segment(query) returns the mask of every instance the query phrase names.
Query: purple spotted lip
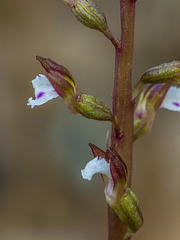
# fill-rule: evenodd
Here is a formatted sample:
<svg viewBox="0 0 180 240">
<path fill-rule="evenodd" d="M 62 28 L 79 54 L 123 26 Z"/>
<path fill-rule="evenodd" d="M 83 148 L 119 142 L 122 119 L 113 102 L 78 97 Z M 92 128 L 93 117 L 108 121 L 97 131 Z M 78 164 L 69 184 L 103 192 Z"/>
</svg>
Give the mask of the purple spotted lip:
<svg viewBox="0 0 180 240">
<path fill-rule="evenodd" d="M 180 104 L 177 102 L 173 102 L 173 106 L 174 104 L 175 106 L 180 107 Z"/>
<path fill-rule="evenodd" d="M 37 99 L 41 98 L 45 93 L 46 92 L 39 92 L 37 96 Z"/>
</svg>

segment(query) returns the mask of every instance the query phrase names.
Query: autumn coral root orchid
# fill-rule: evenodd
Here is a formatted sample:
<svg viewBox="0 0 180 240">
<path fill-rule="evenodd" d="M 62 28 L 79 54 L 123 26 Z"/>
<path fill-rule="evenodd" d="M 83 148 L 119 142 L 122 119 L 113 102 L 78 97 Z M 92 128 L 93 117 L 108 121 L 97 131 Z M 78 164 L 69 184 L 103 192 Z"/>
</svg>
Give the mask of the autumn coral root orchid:
<svg viewBox="0 0 180 240">
<path fill-rule="evenodd" d="M 71 111 L 73 113 L 81 113 L 84 117 L 97 120 L 104 121 L 109 121 L 113 122 L 114 118 L 109 108 L 103 103 L 97 99 L 90 95 L 85 94 L 80 92 L 77 87 L 75 82 L 70 72 L 66 68 L 61 65 L 59 65 L 50 59 L 43 58 L 38 56 L 37 58 L 46 71 L 46 74 L 41 74 L 35 78 L 32 82 L 33 86 L 35 89 L 35 100 L 29 98 L 27 105 L 30 105 L 32 109 L 35 105 L 41 105 L 50 100 L 59 96 L 62 97 L 66 105 Z"/>
<path fill-rule="evenodd" d="M 119 0 L 121 25 L 121 29 L 119 32 L 120 38 L 113 34 L 107 23 L 107 19 L 103 11 L 91 0 L 63 0 L 69 8 L 78 21 L 86 27 L 100 31 L 113 44 L 115 52 L 115 66 L 112 99 L 112 113 L 110 108 L 93 96 L 82 93 L 77 86 L 72 75 L 66 68 L 50 59 L 41 57 L 36 57 L 46 72 L 37 76 L 32 82 L 33 87 L 35 90 L 35 99 L 29 98 L 27 105 L 34 107 L 45 103 L 50 100 L 59 96 L 62 98 L 67 108 L 74 114 L 78 113 L 87 118 L 102 121 L 110 121 L 111 125 L 111 142 L 109 137 L 107 137 L 106 152 L 92 144 L 89 144 L 94 155 L 94 159 L 87 163 L 81 174 L 84 179 L 91 180 L 94 174 L 100 173 L 105 186 L 104 192 L 108 208 L 108 240 L 130 240 L 134 234 L 143 224 L 143 217 L 139 202 L 137 197 L 131 189 L 133 162 L 133 142 L 141 135 L 150 131 L 152 127 L 157 111 L 161 108 L 180 112 L 180 61 L 174 61 L 158 65 L 147 70 L 132 89 L 132 79 L 134 44 L 134 31 L 136 3 L 137 0 Z M 105 81 L 99 85 L 94 80 L 94 89 L 99 86 L 103 89 L 109 83 Z M 92 73 L 94 69 L 90 66 L 88 66 Z M 71 44 L 73 47 L 73 39 L 71 39 Z M 103 49 L 102 54 L 104 53 L 105 49 Z M 93 239 L 97 236 L 92 236 Z"/>
<path fill-rule="evenodd" d="M 104 181 L 105 185 L 105 191 L 106 200 L 109 206 L 113 208 L 121 220 L 128 228 L 127 235 L 132 235 L 142 225 L 143 221 L 141 212 L 137 198 L 135 194 L 126 186 L 127 182 L 127 168 L 124 162 L 117 153 L 115 149 L 108 148 L 106 152 L 103 151 L 92 144 L 90 144 L 92 150 L 95 158 L 86 164 L 85 168 L 81 172 L 81 174 L 84 179 L 91 180 L 94 174 L 100 173 Z M 133 216 L 136 212 L 136 217 Z"/>
</svg>

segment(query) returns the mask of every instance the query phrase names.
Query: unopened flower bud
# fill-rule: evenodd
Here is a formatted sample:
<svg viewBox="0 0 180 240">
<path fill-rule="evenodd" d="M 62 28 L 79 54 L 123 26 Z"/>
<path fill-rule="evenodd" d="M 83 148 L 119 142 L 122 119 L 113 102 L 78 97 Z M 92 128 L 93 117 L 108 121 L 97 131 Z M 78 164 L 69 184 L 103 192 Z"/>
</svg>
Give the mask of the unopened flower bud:
<svg viewBox="0 0 180 240">
<path fill-rule="evenodd" d="M 129 188 L 127 188 L 124 193 L 119 199 L 113 207 L 115 211 L 121 220 L 128 228 L 128 230 L 126 236 L 125 235 L 124 239 L 129 239 L 128 236 L 130 236 L 134 233 L 141 227 L 143 223 L 143 219 L 142 212 L 140 207 L 138 198 L 137 197 L 133 191 Z"/>
<path fill-rule="evenodd" d="M 68 4 L 71 9 L 71 10 L 76 17 L 78 21 L 79 21 L 86 26 L 93 29 L 96 29 L 102 32 L 107 30 L 108 27 L 107 26 L 106 18 L 104 14 L 93 1 L 89 0 L 64 0 L 64 2 Z"/>
<path fill-rule="evenodd" d="M 74 110 L 78 113 L 82 114 L 84 117 L 97 120 L 108 121 L 113 121 L 113 116 L 109 108 L 103 103 L 97 99 L 90 95 L 83 94 L 79 94 L 77 98 L 76 96 L 73 106 Z"/>
<path fill-rule="evenodd" d="M 169 82 L 172 83 L 180 84 L 180 61 L 172 61 L 174 62 L 166 63 L 162 64 L 155 67 L 151 68 L 145 72 L 142 76 L 140 80 L 135 87 L 133 91 L 133 99 L 138 95 L 144 85 L 150 83 L 150 84 L 169 83 Z"/>
<path fill-rule="evenodd" d="M 111 40 L 115 47 L 117 47 L 120 45 L 120 41 L 112 34 L 107 24 L 106 18 L 105 15 L 99 7 L 91 0 L 64 0 L 65 4 L 66 2 L 70 8 L 72 12 L 75 16 L 79 22 L 80 22 L 87 27 L 98 30 L 104 34 L 107 38 Z"/>
<path fill-rule="evenodd" d="M 180 62 L 178 61 L 172 61 L 174 62 L 166 63 L 162 64 L 157 66 L 150 69 L 144 73 L 141 79 L 142 82 L 147 83 L 160 83 L 175 82 L 178 84 L 180 84 Z"/>
</svg>

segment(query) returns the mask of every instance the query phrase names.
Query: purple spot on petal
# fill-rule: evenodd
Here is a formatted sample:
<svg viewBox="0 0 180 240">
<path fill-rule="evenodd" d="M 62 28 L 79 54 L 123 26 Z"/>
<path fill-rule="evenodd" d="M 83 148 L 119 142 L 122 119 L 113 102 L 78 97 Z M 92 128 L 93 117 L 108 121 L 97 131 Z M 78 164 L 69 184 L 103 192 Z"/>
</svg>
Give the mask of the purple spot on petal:
<svg viewBox="0 0 180 240">
<path fill-rule="evenodd" d="M 102 160 L 104 158 L 100 157 L 99 156 L 98 160 Z"/>
<path fill-rule="evenodd" d="M 39 92 L 37 96 L 37 99 L 41 98 L 45 93 L 46 92 Z"/>
<path fill-rule="evenodd" d="M 180 107 L 180 104 L 177 102 L 173 102 L 173 106 L 174 104 L 175 106 Z"/>
</svg>

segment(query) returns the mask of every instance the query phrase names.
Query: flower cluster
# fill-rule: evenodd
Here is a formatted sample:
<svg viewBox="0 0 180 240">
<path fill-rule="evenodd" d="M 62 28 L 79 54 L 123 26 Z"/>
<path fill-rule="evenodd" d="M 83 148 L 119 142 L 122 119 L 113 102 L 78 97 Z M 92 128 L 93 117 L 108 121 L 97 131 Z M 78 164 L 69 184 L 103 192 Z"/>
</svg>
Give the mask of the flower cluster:
<svg viewBox="0 0 180 240">
<path fill-rule="evenodd" d="M 91 143 L 90 146 L 94 155 L 94 159 L 89 162 L 81 172 L 83 179 L 91 180 L 94 174 L 100 173 L 105 184 L 105 195 L 107 203 L 113 208 L 121 220 L 128 227 L 127 238 L 139 229 L 143 222 L 141 211 L 138 199 L 131 189 L 127 187 L 128 170 L 125 163 L 114 148 L 108 148 L 105 152 Z M 147 71 L 133 90 L 133 97 L 136 101 L 136 105 L 134 113 L 134 140 L 136 140 L 141 134 L 146 133 L 151 129 L 156 113 L 159 108 L 164 108 L 175 111 L 180 111 L 180 87 L 178 86 L 179 82 L 179 66 L 176 61 L 175 62 L 168 64 L 164 64 Z M 29 98 L 27 105 L 32 107 L 44 104 L 48 101 L 60 96 L 72 113 L 81 113 L 84 117 L 93 119 L 113 122 L 115 124 L 114 118 L 109 108 L 104 104 L 92 96 L 81 93 L 78 88 L 70 72 L 64 67 L 49 59 L 41 57 L 37 57 L 47 73 L 39 74 L 32 82 L 35 91 L 35 99 Z M 168 67 L 170 70 L 171 74 L 168 73 Z M 165 77 L 163 81 L 163 74 L 165 74 Z M 173 63 L 177 66 L 174 67 Z"/>
</svg>

